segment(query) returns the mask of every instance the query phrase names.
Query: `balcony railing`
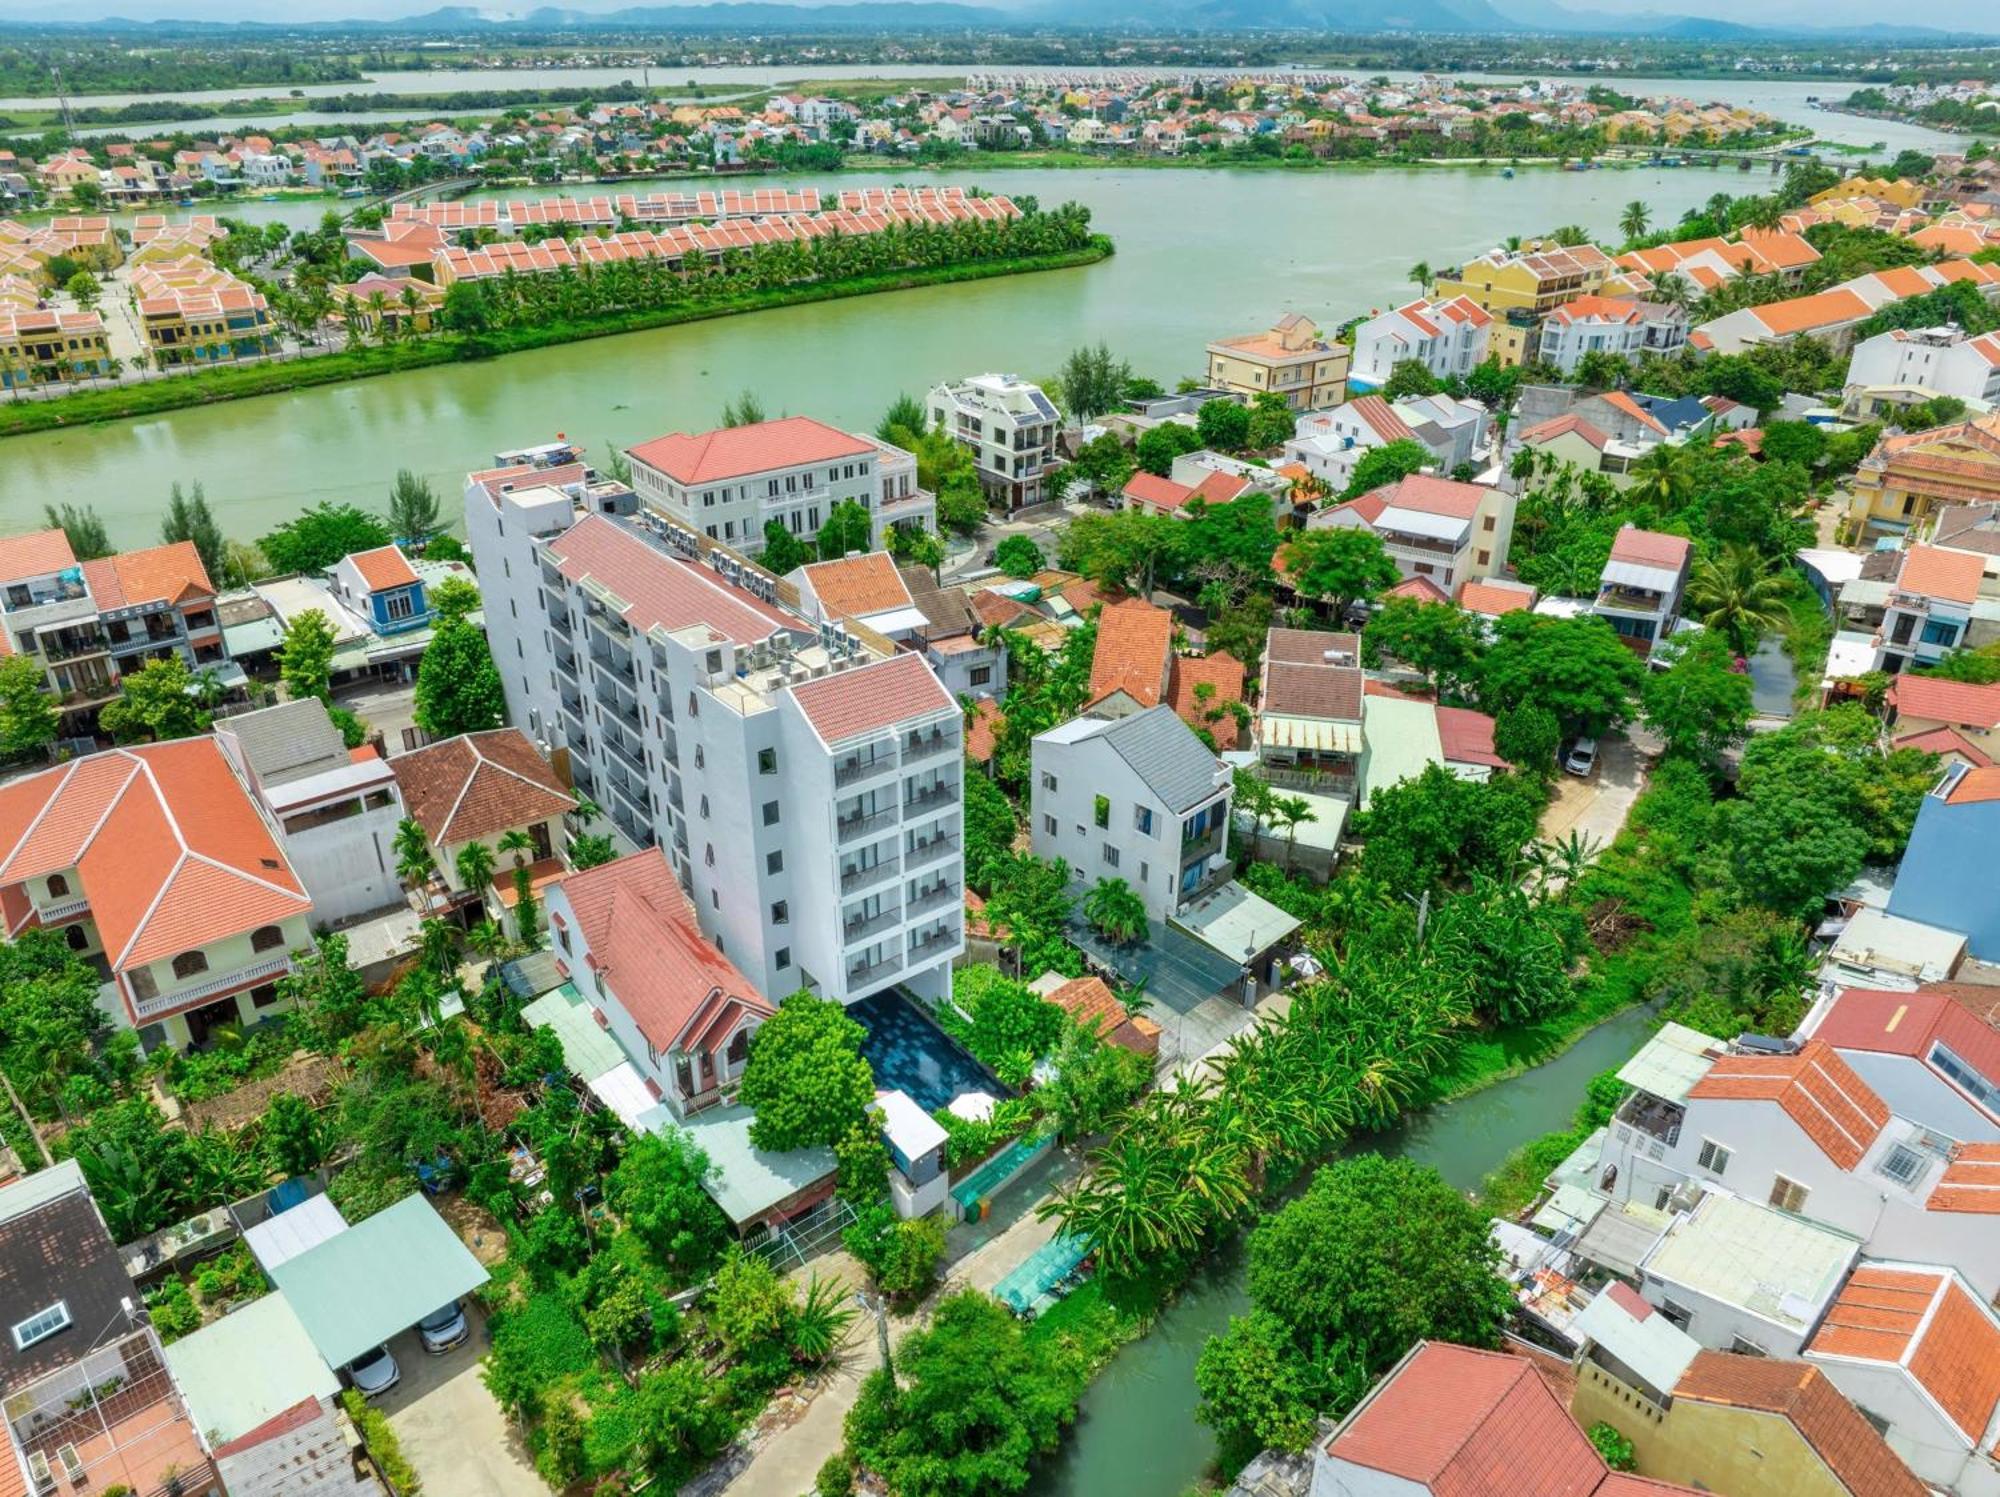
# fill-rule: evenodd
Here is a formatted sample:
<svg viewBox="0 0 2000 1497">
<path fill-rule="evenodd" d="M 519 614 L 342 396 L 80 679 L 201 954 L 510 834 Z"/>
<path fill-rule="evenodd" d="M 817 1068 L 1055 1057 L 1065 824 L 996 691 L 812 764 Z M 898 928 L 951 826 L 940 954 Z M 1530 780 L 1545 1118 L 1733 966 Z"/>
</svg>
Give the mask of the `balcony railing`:
<svg viewBox="0 0 2000 1497">
<path fill-rule="evenodd" d="M 67 637 L 45 633 L 39 636 L 40 651 L 45 659 L 52 662 L 62 662 L 108 652 L 108 643 L 102 635 L 93 632 L 83 637 Z"/>
<path fill-rule="evenodd" d="M 634 752 L 617 731 L 608 731 L 603 734 L 603 741 L 617 759 L 643 781 L 649 772 L 642 755 Z"/>
<path fill-rule="evenodd" d="M 844 787 L 866 779 L 892 768 L 897 761 L 894 753 L 879 751 L 866 756 L 856 755 L 836 762 L 834 773 L 835 785 Z"/>
<path fill-rule="evenodd" d="M 843 935 L 845 944 L 851 945 L 858 941 L 892 928 L 901 923 L 904 917 L 902 910 L 890 908 L 873 915 L 851 918 L 843 922 Z"/>
<path fill-rule="evenodd" d="M 940 836 L 911 846 L 905 856 L 906 866 L 913 870 L 955 855 L 959 848 L 959 839 L 951 836 Z"/>
<path fill-rule="evenodd" d="M 861 962 L 850 966 L 847 971 L 847 981 L 850 987 L 885 979 L 901 970 L 903 963 L 901 956 L 890 955 L 879 958 L 871 962 Z"/>
<path fill-rule="evenodd" d="M 1598 606 L 1615 608 L 1630 611 L 1652 613 L 1662 611 L 1666 602 L 1665 595 L 1657 592 L 1614 585 L 1602 586 L 1597 599 Z"/>
<path fill-rule="evenodd" d="M 959 886 L 955 883 L 947 881 L 922 890 L 908 903 L 907 913 L 912 916 L 928 912 L 941 907 L 958 903 L 962 897 Z"/>
<path fill-rule="evenodd" d="M 897 817 L 896 808 L 892 805 L 873 812 L 842 817 L 837 820 L 837 840 L 843 844 L 883 831 L 895 824 Z"/>
<path fill-rule="evenodd" d="M 916 815 L 921 814 L 939 806 L 951 803 L 958 798 L 959 789 L 955 781 L 945 781 L 916 792 L 906 798 L 904 808 L 905 814 Z"/>
<path fill-rule="evenodd" d="M 1191 838 L 1184 838 L 1181 849 L 1181 861 L 1183 865 L 1195 859 L 1220 850 L 1224 840 L 1224 826 L 1219 822 L 1203 833 Z"/>
<path fill-rule="evenodd" d="M 169 993 L 132 1000 L 135 1013 L 142 1020 L 180 1010 L 217 994 L 267 978 L 275 979 L 292 971 L 290 953 L 280 953 L 250 964 L 224 972 L 208 974 L 199 981 L 180 985 Z"/>
<path fill-rule="evenodd" d="M 840 876 L 840 885 L 843 893 L 850 893 L 873 886 L 896 874 L 899 867 L 899 859 L 891 858 L 873 865 L 843 869 Z"/>
<path fill-rule="evenodd" d="M 1684 1108 L 1642 1092 L 1635 1092 L 1619 1108 L 1615 1115 L 1617 1121 L 1635 1129 L 1671 1147 L 1677 1144 L 1685 1115 Z"/>
<path fill-rule="evenodd" d="M 651 796 L 642 784 L 635 784 L 614 774 L 609 781 L 615 794 L 629 805 L 642 817 L 650 819 L 652 812 Z"/>
<path fill-rule="evenodd" d="M 960 943 L 960 936 L 955 924 L 941 926 L 915 934 L 910 941 L 910 955 L 912 959 L 921 957 L 935 950 Z"/>
<path fill-rule="evenodd" d="M 90 900 L 85 896 L 77 896 L 37 906 L 37 913 L 44 924 L 63 921 L 88 909 Z"/>
<path fill-rule="evenodd" d="M 902 758 L 905 763 L 926 759 L 942 753 L 956 749 L 958 741 L 956 735 L 934 730 L 927 734 L 910 734 L 902 742 Z"/>
</svg>

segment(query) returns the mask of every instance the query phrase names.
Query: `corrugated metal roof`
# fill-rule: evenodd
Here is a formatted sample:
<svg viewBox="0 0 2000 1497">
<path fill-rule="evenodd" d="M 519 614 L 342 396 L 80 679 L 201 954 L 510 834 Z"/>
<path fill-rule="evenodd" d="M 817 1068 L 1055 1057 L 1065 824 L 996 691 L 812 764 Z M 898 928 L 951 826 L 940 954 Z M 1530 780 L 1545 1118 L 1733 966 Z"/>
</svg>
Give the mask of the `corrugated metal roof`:
<svg viewBox="0 0 2000 1497">
<path fill-rule="evenodd" d="M 1616 1073 L 1619 1080 L 1653 1096 L 1676 1103 L 1684 1102 L 1691 1087 L 1705 1076 L 1723 1047 L 1720 1041 L 1684 1025 L 1669 1021 Z"/>
<path fill-rule="evenodd" d="M 282 1293 L 262 1297 L 166 1347 L 166 1356 L 196 1424 L 215 1445 L 225 1444 L 254 1429 L 305 1399 L 332 1398 L 340 1385 Z"/>
<path fill-rule="evenodd" d="M 330 1367 L 341 1367 L 447 1304 L 472 1292 L 487 1281 L 489 1274 L 423 1196 L 413 1194 L 336 1236 L 276 1266 L 270 1275 Z"/>
</svg>

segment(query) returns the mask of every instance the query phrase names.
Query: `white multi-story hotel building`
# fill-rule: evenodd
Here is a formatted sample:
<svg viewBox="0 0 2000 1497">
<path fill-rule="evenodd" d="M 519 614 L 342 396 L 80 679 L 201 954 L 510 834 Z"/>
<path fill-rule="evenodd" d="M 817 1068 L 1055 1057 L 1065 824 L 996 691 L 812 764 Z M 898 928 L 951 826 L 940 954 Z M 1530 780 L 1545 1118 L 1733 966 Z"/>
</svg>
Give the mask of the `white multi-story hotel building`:
<svg viewBox="0 0 2000 1497">
<path fill-rule="evenodd" d="M 932 424 L 942 423 L 947 432 L 973 455 L 981 485 L 990 503 L 1009 511 L 1042 501 L 1044 473 L 1055 464 L 1055 442 L 1062 423 L 1058 411 L 1038 386 L 1013 375 L 989 373 L 932 389 L 926 406 Z"/>
<path fill-rule="evenodd" d="M 633 486 L 645 505 L 746 555 L 763 550 L 766 524 L 776 520 L 795 536 L 812 538 L 839 503 L 852 499 L 871 515 L 870 545 L 879 548 L 891 525 L 936 528 L 933 496 L 917 487 L 914 455 L 868 436 L 851 434 L 807 417 L 790 417 L 696 434 L 672 433 L 629 449 Z"/>
<path fill-rule="evenodd" d="M 797 607 L 797 591 L 673 519 L 645 510 L 622 484 L 589 483 L 582 469 L 523 469 L 471 474 L 466 491 L 467 532 L 483 578 L 510 602 L 488 608 L 488 632 L 514 723 L 554 751 L 566 749 L 575 785 L 600 805 L 627 845 L 662 848 L 693 902 L 702 931 L 761 992 L 776 999 L 802 987 L 848 1002 L 901 982 L 925 998 L 947 991 L 950 961 L 963 949 L 961 711 L 926 662 L 860 626 L 810 622 Z"/>
</svg>

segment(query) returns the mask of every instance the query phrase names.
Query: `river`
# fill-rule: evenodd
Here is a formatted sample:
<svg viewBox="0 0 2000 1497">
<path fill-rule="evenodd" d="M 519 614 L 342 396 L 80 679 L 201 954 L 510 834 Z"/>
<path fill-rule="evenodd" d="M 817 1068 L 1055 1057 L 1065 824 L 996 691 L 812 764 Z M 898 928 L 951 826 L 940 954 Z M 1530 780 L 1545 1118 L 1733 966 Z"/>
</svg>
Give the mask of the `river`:
<svg viewBox="0 0 2000 1497">
<path fill-rule="evenodd" d="M 751 90 L 792 82 L 951 77 L 957 70 L 946 64 L 801 65 L 642 69 L 635 67 L 393 72 L 350 83 L 289 88 L 274 86 L 184 92 L 167 96 L 126 94 L 80 97 L 71 102 L 109 108 L 168 96 L 182 102 L 212 102 L 220 106 L 255 98 L 312 98 L 354 93 L 429 95 L 463 91 L 531 89 L 574 90 L 576 98 L 627 82 L 663 92 L 689 85 L 738 85 Z M 1963 149 L 1969 138 L 1914 125 L 1863 118 L 1818 110 L 1812 100 L 1843 100 L 1854 88 L 1853 83 L 1743 77 L 1715 80 L 1643 78 L 1609 74 L 1556 80 L 1602 82 L 1628 95 L 1675 96 L 1747 107 L 1810 128 L 1826 141 L 1861 147 L 1881 142 L 1889 157 L 1906 148 L 1932 152 Z M 87 137 L 156 130 L 194 134 L 245 129 L 269 129 L 278 124 L 323 125 L 333 134 L 406 118 L 410 112 L 389 109 L 349 115 L 306 110 L 287 116 L 231 116 L 225 111 L 208 118 L 151 126 L 131 124 L 87 127 L 77 134 Z M 1269 69 L 1064 68 L 1062 76 L 1179 76 L 1182 72 L 1273 71 Z M 0 99 L 0 110 L 55 110 L 58 101 L 51 97 Z M 1466 75 L 1464 81 L 1522 82 L 1533 74 Z M 1416 72 L 1365 73 L 1404 83 L 1421 77 Z M 1010 75 L 1055 71 L 1031 68 L 991 70 Z M 475 116 L 499 111 L 474 109 L 460 112 Z"/>
<path fill-rule="evenodd" d="M 1663 224 L 1715 193 L 1761 188 L 1768 174 L 1706 168 L 1573 171 L 1439 167 L 1397 171 L 1027 170 L 924 174 L 924 180 L 1087 203 L 1119 252 L 1096 266 L 793 307 L 62 432 L 0 442 L 0 532 L 30 528 L 50 500 L 93 503 L 121 547 L 151 542 L 170 483 L 201 481 L 230 535 L 250 539 L 322 498 L 380 506 L 399 467 L 429 476 L 454 509 L 464 474 L 502 448 L 549 440 L 560 430 L 593 446 L 714 425 L 726 400 L 753 388 L 768 409 L 870 428 L 896 394 L 988 368 L 1045 376 L 1079 343 L 1102 339 L 1140 371 L 1168 383 L 1202 369 L 1208 340 L 1263 328 L 1288 309 L 1330 325 L 1413 294 L 1407 271 L 1420 259 L 1439 266 L 1491 248 L 1508 234 L 1531 234 L 1572 222 L 1609 236 L 1625 202 L 1642 197 Z M 316 222 L 325 204 L 240 203 L 231 211 Z M 895 174 L 844 173 L 832 185 L 899 180 Z"/>
<path fill-rule="evenodd" d="M 1058 1454 L 1041 1468 L 1029 1488 L 1034 1497 L 1176 1497 L 1200 1477 L 1214 1458 L 1213 1440 L 1196 1418 L 1195 1365 L 1208 1338 L 1224 1329 L 1230 1317 L 1249 1310 L 1241 1246 L 1211 1262 L 1144 1338 L 1124 1348 L 1093 1383 L 1082 1401 L 1078 1422 Z M 1631 1008 L 1590 1032 L 1563 1054 L 1533 1069 L 1455 1102 L 1428 1109 L 1362 1146 L 1434 1167 L 1456 1189 L 1471 1191 L 1520 1143 L 1567 1126 L 1591 1077 L 1624 1062 L 1642 1043 L 1654 1022 L 1648 1010 Z"/>
</svg>

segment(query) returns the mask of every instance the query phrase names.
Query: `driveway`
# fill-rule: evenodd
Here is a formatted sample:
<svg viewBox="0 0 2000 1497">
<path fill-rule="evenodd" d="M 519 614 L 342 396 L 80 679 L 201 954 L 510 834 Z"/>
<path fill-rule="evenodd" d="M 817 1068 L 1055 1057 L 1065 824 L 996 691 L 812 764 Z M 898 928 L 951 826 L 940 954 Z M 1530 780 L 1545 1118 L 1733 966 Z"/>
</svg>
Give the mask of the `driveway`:
<svg viewBox="0 0 2000 1497">
<path fill-rule="evenodd" d="M 1564 841 L 1572 830 L 1599 848 L 1608 846 L 1622 828 L 1631 808 L 1645 784 L 1643 759 L 1627 734 L 1617 733 L 1601 738 L 1598 762 L 1592 775 L 1584 779 L 1559 773 L 1555 796 L 1541 819 L 1541 837 L 1550 842 Z"/>
<path fill-rule="evenodd" d="M 468 1302 L 471 1336 L 448 1354 L 426 1354 L 414 1329 L 393 1338 L 389 1345 L 401 1372 L 401 1383 L 378 1402 L 400 1442 L 404 1455 L 421 1478 L 427 1497 L 548 1497 L 548 1491 L 513 1429 L 480 1377 L 480 1359 L 487 1343 L 484 1317 Z"/>
</svg>

